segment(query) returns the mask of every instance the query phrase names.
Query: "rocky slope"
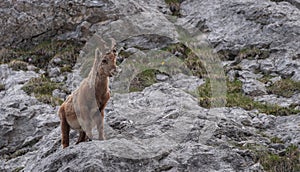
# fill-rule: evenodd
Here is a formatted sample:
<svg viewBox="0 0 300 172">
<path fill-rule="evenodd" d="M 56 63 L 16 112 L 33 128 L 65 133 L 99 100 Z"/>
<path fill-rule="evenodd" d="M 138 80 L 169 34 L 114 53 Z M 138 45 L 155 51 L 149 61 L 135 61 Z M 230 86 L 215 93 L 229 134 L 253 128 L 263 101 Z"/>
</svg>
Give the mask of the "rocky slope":
<svg viewBox="0 0 300 172">
<path fill-rule="evenodd" d="M 300 60 L 300 17 L 299 2 L 295 0 L 275 2 L 268 0 L 224 1 L 218 0 L 185 0 L 180 5 L 180 17 L 172 16 L 167 3 L 161 0 L 118 1 L 114 0 L 86 1 L 10 1 L 0 2 L 1 25 L 0 34 L 2 39 L 0 56 L 2 64 L 11 54 L 14 59 L 16 56 L 43 54 L 37 57 L 43 58 L 44 54 L 50 57 L 45 66 L 38 67 L 35 63 L 19 70 L 13 67 L 12 63 L 0 65 L 0 95 L 1 99 L 0 116 L 0 171 L 200 171 L 278 171 L 299 171 L 300 116 Z M 119 76 L 112 79 L 111 86 L 113 95 L 107 108 L 105 129 L 107 137 L 106 141 L 92 141 L 74 145 L 77 136 L 76 132 L 71 132 L 71 147 L 61 150 L 59 119 L 56 114 L 58 107 L 42 103 L 41 97 L 34 96 L 35 92 L 29 95 L 23 89 L 34 77 L 47 78 L 47 83 L 51 83 L 50 104 L 57 105 L 57 100 L 64 99 L 66 95 L 77 87 L 85 73 L 89 71 L 88 60 L 97 45 L 104 51 L 103 41 L 111 37 L 116 39 L 121 58 L 119 60 L 122 71 Z M 31 48 L 49 39 L 63 41 L 69 40 L 85 43 L 75 64 L 70 65 L 74 71 L 67 70 L 60 62 L 67 63 L 59 51 L 49 53 Z M 212 95 L 208 99 L 206 94 L 197 92 L 198 87 L 208 83 L 209 77 L 211 85 L 209 89 Z M 129 93 L 134 84 L 150 80 L 141 91 Z M 148 69 L 156 69 L 161 72 L 146 74 L 139 79 L 134 78 L 140 73 Z M 214 103 L 214 96 L 223 98 L 227 96 L 227 102 Z M 205 74 L 197 75 L 199 57 Z M 189 57 L 197 55 L 198 62 L 190 61 Z M 231 94 L 238 101 L 238 105 L 230 101 Z M 203 100 L 209 101 L 210 106 L 204 105 Z M 61 81 L 65 86 L 54 84 Z M 235 85 L 227 83 L 239 83 Z"/>
</svg>

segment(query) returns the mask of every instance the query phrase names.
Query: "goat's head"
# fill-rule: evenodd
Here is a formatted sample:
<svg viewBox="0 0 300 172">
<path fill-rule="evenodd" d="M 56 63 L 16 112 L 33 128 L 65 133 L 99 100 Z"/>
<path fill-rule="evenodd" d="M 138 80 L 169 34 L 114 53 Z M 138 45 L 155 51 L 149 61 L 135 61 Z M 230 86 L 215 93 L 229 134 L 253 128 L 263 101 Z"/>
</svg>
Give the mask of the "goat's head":
<svg viewBox="0 0 300 172">
<path fill-rule="evenodd" d="M 98 61 L 97 73 L 100 73 L 105 76 L 111 77 L 117 73 L 117 67 L 116 62 L 117 58 L 117 54 L 116 50 L 115 45 L 113 45 L 109 52 L 105 53 L 107 54 L 102 55 L 98 48 L 97 50 L 96 48 L 95 54 L 95 58 L 99 60 Z"/>
</svg>

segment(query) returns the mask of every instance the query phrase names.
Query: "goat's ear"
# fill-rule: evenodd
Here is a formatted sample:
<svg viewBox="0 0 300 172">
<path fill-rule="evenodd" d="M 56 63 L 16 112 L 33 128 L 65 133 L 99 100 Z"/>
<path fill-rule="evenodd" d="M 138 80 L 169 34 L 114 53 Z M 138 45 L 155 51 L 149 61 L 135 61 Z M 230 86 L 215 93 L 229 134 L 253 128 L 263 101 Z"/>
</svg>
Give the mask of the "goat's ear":
<svg viewBox="0 0 300 172">
<path fill-rule="evenodd" d="M 101 51 L 97 48 L 96 47 L 95 54 L 95 61 L 99 61 L 101 59 L 102 55 Z"/>
</svg>

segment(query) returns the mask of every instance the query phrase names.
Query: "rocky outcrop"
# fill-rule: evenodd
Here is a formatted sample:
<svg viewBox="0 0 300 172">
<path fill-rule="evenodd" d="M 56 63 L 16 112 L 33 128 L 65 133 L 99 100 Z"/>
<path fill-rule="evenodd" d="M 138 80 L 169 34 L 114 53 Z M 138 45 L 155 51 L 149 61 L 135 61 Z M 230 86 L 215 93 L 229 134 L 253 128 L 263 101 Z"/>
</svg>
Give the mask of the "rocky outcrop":
<svg viewBox="0 0 300 172">
<path fill-rule="evenodd" d="M 29 1 L 16 1 L 10 0 L 6 1 L 0 2 L 1 10 L 0 14 L 1 18 L 0 22 L 2 26 L 0 30 L 0 35 L 3 41 L 1 42 L 0 47 L 22 47 L 55 37 L 59 39 L 69 39 L 84 40 L 93 34 L 90 29 L 95 23 L 104 22 L 115 20 L 118 18 L 119 14 L 114 4 L 110 1 L 102 0 L 104 1 L 51 1 L 41 1 L 37 0 Z"/>
<path fill-rule="evenodd" d="M 180 18 L 171 17 L 166 4 L 159 0 L 120 1 L 116 0 L 88 1 L 11 1 L 0 2 L 1 25 L 0 34 L 2 40 L 0 47 L 22 47 L 37 43 L 43 40 L 54 39 L 88 41 L 81 53 L 72 73 L 63 73 L 51 65 L 46 70 L 54 82 L 65 82 L 68 89 L 73 91 L 79 84 L 83 75 L 80 70 L 89 56 L 93 57 L 93 48 L 110 37 L 114 37 L 118 43 L 118 49 L 125 57 L 121 66 L 130 79 L 147 65 L 147 69 L 165 66 L 170 73 L 161 73 L 154 75 L 158 82 L 139 92 L 128 93 L 128 84 L 121 88 L 123 83 L 114 78 L 112 82 L 112 97 L 106 111 L 105 131 L 107 136 L 106 142 L 95 140 L 74 145 L 77 136 L 75 132 L 71 132 L 71 147 L 61 150 L 59 120 L 56 114 L 58 108 L 38 102 L 32 95 L 27 95 L 21 88 L 30 78 L 39 76 L 44 72 L 24 71 L 15 71 L 6 65 L 0 65 L 0 84 L 4 85 L 0 92 L 0 136 L 0 171 L 181 171 L 264 171 L 269 166 L 262 167 L 267 163 L 265 157 L 280 156 L 283 163 L 290 145 L 299 146 L 300 114 L 276 117 L 254 110 L 248 111 L 238 107 L 220 107 L 208 109 L 199 106 L 197 87 L 205 83 L 205 79 L 177 72 L 173 65 L 167 66 L 169 62 L 179 68 L 184 62 L 173 60 L 183 55 L 184 50 L 168 53 L 166 49 L 180 41 L 187 47 L 189 41 L 200 40 L 201 44 L 192 45 L 190 51 L 200 47 L 208 42 L 224 61 L 219 64 L 231 81 L 238 79 L 243 84 L 241 88 L 243 94 L 253 97 L 255 101 L 276 104 L 283 107 L 292 107 L 299 110 L 299 93 L 286 98 L 269 92 L 269 86 L 288 77 L 298 82 L 300 77 L 299 68 L 300 30 L 298 1 L 274 2 L 267 0 L 226 1 L 214 0 L 186 0 L 181 3 Z M 56 89 L 51 94 L 55 97 L 64 98 L 67 92 Z M 213 64 L 220 61 L 205 61 L 206 68 L 212 71 L 217 70 Z M 272 78 L 264 82 L 266 75 Z M 148 56 L 158 61 L 149 61 Z M 220 89 L 227 87 L 221 84 Z"/>
<path fill-rule="evenodd" d="M 298 19 L 300 15 L 300 12 L 298 8 L 292 4 L 285 2 L 274 3 L 268 0 L 257 1 L 230 2 L 226 1 L 212 0 L 214 1 L 186 1 L 180 6 L 186 17 L 180 19 L 178 23 L 184 26 L 190 27 L 192 29 L 196 28 L 201 30 L 204 26 L 208 28 L 209 32 L 208 38 L 217 51 L 229 53 L 229 59 L 238 55 L 239 50 L 247 49 L 253 47 L 263 50 L 267 50 L 271 53 L 267 59 L 260 59 L 260 57 L 254 57 L 253 61 L 259 65 L 259 70 L 265 73 L 278 73 L 282 75 L 291 77 L 295 80 L 299 80 L 299 60 L 297 60 L 299 56 L 300 38 L 300 23 Z"/>
<path fill-rule="evenodd" d="M 23 154 L 35 150 L 31 147 L 38 142 L 43 136 L 48 134 L 51 130 L 59 124 L 56 114 L 56 109 L 48 105 L 43 104 L 39 102 L 34 98 L 28 95 L 21 89 L 22 85 L 26 82 L 31 78 L 39 76 L 35 72 L 31 71 L 23 72 L 25 71 L 13 71 L 6 66 L 8 65 L 0 65 L 1 79 L 6 89 L 0 92 L 1 101 L 0 115 L 1 121 L 0 125 L 1 137 L 6 139 L 1 139 L 0 144 L 1 151 L 0 152 L 2 158 L 7 159 L 11 159 Z"/>
<path fill-rule="evenodd" d="M 253 152 L 237 148 L 231 144 L 244 145 L 258 143 L 262 145 L 268 145 L 275 151 L 281 151 L 280 147 L 276 149 L 272 148 L 270 138 L 259 134 L 260 130 L 265 130 L 270 137 L 274 135 L 284 139 L 286 144 L 297 143 L 299 127 L 297 123 L 300 119 L 294 116 L 276 118 L 270 115 L 265 115 L 254 112 L 249 112 L 239 108 L 224 108 L 206 109 L 198 106 L 198 101 L 192 96 L 181 89 L 199 81 L 186 77 L 181 81 L 175 78 L 176 82 L 176 88 L 166 82 L 159 83 L 147 88 L 141 92 L 126 94 L 115 94 L 107 108 L 105 129 L 109 140 L 103 141 L 93 141 L 74 145 L 76 139 L 74 131 L 71 135 L 72 144 L 69 148 L 62 150 L 60 144 L 60 131 L 57 126 L 57 117 L 51 117 L 51 111 L 46 117 L 43 113 L 32 117 L 29 121 L 40 119 L 49 125 L 38 123 L 45 132 L 48 125 L 54 128 L 46 134 L 38 132 L 44 137 L 30 134 L 30 138 L 40 138 L 35 144 L 30 145 L 31 150 L 27 154 L 18 156 L 2 164 L 6 170 L 24 167 L 23 171 L 72 171 L 83 170 L 106 171 L 120 171 L 127 170 L 136 171 L 140 170 L 147 171 L 186 171 L 197 171 L 200 167 L 205 171 L 262 171 L 261 165 L 256 162 L 257 157 Z M 28 129 L 24 128 L 22 139 L 26 136 Z M 279 126 L 288 127 L 294 131 L 284 129 Z M 52 118 L 53 125 L 49 124 Z M 11 121 L 7 119 L 3 121 Z"/>
</svg>

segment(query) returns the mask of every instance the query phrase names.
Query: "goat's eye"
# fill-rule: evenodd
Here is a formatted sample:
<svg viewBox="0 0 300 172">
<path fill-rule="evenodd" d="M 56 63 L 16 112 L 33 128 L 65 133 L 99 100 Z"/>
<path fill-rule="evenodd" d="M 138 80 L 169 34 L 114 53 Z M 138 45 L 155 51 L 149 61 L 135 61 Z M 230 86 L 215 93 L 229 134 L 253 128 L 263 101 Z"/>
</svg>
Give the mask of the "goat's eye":
<svg viewBox="0 0 300 172">
<path fill-rule="evenodd" d="M 109 62 L 105 59 L 103 60 L 102 61 L 103 64 L 107 64 Z"/>
</svg>

